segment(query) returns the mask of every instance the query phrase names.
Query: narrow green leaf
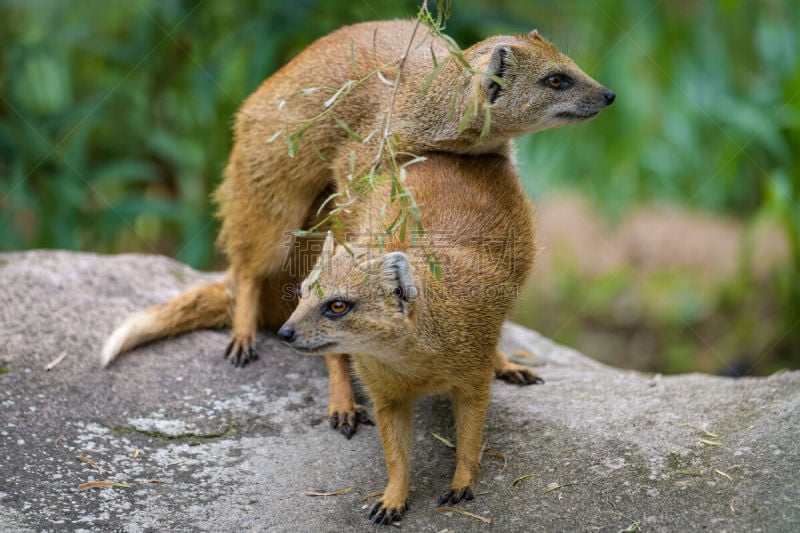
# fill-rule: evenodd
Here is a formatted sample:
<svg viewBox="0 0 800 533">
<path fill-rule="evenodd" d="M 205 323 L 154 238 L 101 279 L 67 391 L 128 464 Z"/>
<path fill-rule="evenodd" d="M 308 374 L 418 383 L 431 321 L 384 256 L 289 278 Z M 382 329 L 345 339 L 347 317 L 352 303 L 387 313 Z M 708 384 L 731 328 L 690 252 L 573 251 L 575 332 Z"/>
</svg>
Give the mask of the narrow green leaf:
<svg viewBox="0 0 800 533">
<path fill-rule="evenodd" d="M 340 87 L 332 97 L 323 104 L 323 107 L 327 109 L 333 105 L 339 98 L 344 92 L 349 90 L 353 83 L 352 79 L 348 81 Z"/>
<path fill-rule="evenodd" d="M 309 283 L 309 287 L 313 287 L 318 284 L 318 280 L 325 265 L 325 256 L 321 256 L 321 259 L 317 266 L 308 276 L 307 281 Z"/>
<path fill-rule="evenodd" d="M 327 161 L 327 160 L 322 153 L 319 148 L 315 141 L 311 138 L 310 143 L 311 145 L 316 157 L 320 160 L 323 161 Z"/>
<path fill-rule="evenodd" d="M 291 233 L 295 236 L 302 238 L 314 237 L 318 238 L 327 236 L 325 232 L 316 231 L 312 230 L 296 230 Z"/>
<path fill-rule="evenodd" d="M 429 257 L 429 267 L 431 272 L 433 273 L 434 277 L 437 281 L 441 279 L 441 265 L 434 251 Z"/>
<path fill-rule="evenodd" d="M 458 91 L 453 91 L 449 106 L 448 121 L 452 121 L 455 117 L 458 95 Z"/>
<path fill-rule="evenodd" d="M 398 213 L 398 217 L 394 221 L 387 230 L 387 234 L 392 234 L 396 230 L 404 224 L 408 214 L 406 213 Z"/>
<path fill-rule="evenodd" d="M 457 49 L 457 45 L 455 43 L 452 39 L 442 35 L 445 40 L 449 40 L 456 49 L 450 51 L 450 55 L 456 58 L 464 67 L 470 71 L 475 71 L 466 59 L 461 51 Z"/>
<path fill-rule="evenodd" d="M 402 169 L 413 164 L 419 163 L 424 161 L 428 159 L 424 156 L 417 156 L 412 159 L 406 162 L 402 165 Z"/>
<path fill-rule="evenodd" d="M 357 78 L 360 79 L 361 75 L 357 66 L 355 55 L 355 44 L 354 39 L 351 38 L 350 45 L 350 54 L 351 64 L 354 72 Z"/>
<path fill-rule="evenodd" d="M 306 124 L 294 133 L 289 134 L 288 124 L 286 128 L 288 148 L 288 155 L 293 158 L 297 153 L 299 149 L 300 140 L 309 126 L 307 122 Z"/>
<path fill-rule="evenodd" d="M 379 182 L 381 175 L 377 174 L 376 167 L 373 166 L 370 170 L 368 174 L 370 181 L 373 185 L 375 185 Z"/>
<path fill-rule="evenodd" d="M 319 208 L 317 212 L 318 216 L 323 210 L 326 206 L 330 202 L 337 197 L 342 195 L 342 193 L 341 192 L 337 192 L 328 196 L 324 201 Z"/>
<path fill-rule="evenodd" d="M 431 43 L 430 48 L 431 56 L 434 67 L 437 67 L 438 66 L 438 62 L 434 51 L 433 44 L 434 43 Z"/>
<path fill-rule="evenodd" d="M 426 94 L 430 87 L 432 83 L 441 70 L 444 63 L 442 63 L 435 66 L 431 73 L 426 80 L 422 87 L 422 94 Z"/>
<path fill-rule="evenodd" d="M 411 121 L 396 121 L 398 122 L 393 122 L 392 126 L 393 124 L 394 129 L 411 128 L 417 127 L 419 125 L 417 122 Z"/>
<path fill-rule="evenodd" d="M 486 139 L 490 131 L 491 121 L 491 108 L 488 106 L 486 106 L 485 111 L 485 115 L 483 127 L 480 134 L 480 139 Z"/>
<path fill-rule="evenodd" d="M 507 80 L 493 74 L 486 72 L 474 70 L 473 73 L 490 79 L 502 87 L 507 87 Z"/>
<path fill-rule="evenodd" d="M 466 111 L 460 120 L 458 124 L 458 131 L 459 133 L 463 132 L 466 128 L 470 120 L 474 117 L 476 112 L 473 105 L 468 106 Z"/>
<path fill-rule="evenodd" d="M 363 143 L 363 139 L 359 135 L 352 131 L 346 123 L 336 116 L 332 116 L 337 125 L 342 129 L 353 139 L 360 143 Z"/>
</svg>

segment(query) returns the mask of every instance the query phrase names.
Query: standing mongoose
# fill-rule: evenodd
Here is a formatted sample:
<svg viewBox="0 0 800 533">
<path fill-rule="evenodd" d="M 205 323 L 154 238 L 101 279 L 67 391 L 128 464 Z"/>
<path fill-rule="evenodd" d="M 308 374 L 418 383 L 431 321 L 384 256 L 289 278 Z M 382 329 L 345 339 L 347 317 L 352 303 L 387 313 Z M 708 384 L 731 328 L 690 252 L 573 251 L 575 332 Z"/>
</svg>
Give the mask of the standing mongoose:
<svg viewBox="0 0 800 533">
<path fill-rule="evenodd" d="M 350 353 L 357 373 L 372 400 L 384 450 L 389 482 L 369 518 L 385 524 L 399 519 L 406 507 L 409 490 L 409 462 L 413 440 L 412 405 L 417 395 L 425 393 L 444 394 L 452 399 L 457 433 L 455 474 L 449 488 L 442 494 L 438 504 L 453 503 L 474 497 L 483 429 L 493 372 L 522 383 L 537 383 L 538 377 L 525 367 L 509 362 L 497 349 L 503 322 L 528 274 L 535 253 L 533 211 L 509 158 L 495 155 L 462 156 L 430 154 L 428 160 L 408 167 L 407 182 L 418 195 L 426 236 L 406 236 L 405 240 L 387 238 L 381 247 L 368 237 L 366 243 L 350 242 L 334 251 L 331 236 L 315 270 L 302 285 L 299 305 L 277 335 L 297 351 L 305 354 Z M 360 213 L 359 235 L 378 235 L 396 213 L 387 207 L 389 193 L 388 186 L 371 194 Z M 434 251 L 440 264 L 440 276 L 432 272 L 429 256 Z"/>
<path fill-rule="evenodd" d="M 463 51 L 463 57 L 473 68 L 468 70 L 443 40 L 413 20 L 365 22 L 344 27 L 316 41 L 270 77 L 247 99 L 236 117 L 234 144 L 221 186 L 216 193 L 222 226 L 218 241 L 231 261 L 225 281 L 196 288 L 168 302 L 134 314 L 115 330 L 102 348 L 101 359 L 106 366 L 121 352 L 142 343 L 203 327 L 232 326 L 231 341 L 224 355 L 239 367 L 256 358 L 255 343 L 257 326 L 277 330 L 296 306 L 295 292 L 286 288 L 298 285 L 314 264 L 321 242 L 292 236 L 289 232 L 312 225 L 332 194 L 344 193 L 357 177 L 375 164 L 385 132 L 389 132 L 395 153 L 416 154 L 433 151 L 467 154 L 509 154 L 510 139 L 524 134 L 591 119 L 614 100 L 614 93 L 593 80 L 535 30 L 526 35 L 490 37 Z M 355 402 L 349 378 L 347 355 L 331 354 L 326 357 L 330 378 L 329 421 L 349 438 L 366 415 Z M 487 110 L 490 115 L 490 129 L 482 136 Z M 299 130 L 304 132 L 294 147 L 291 140 Z M 310 127 L 307 120 L 320 116 Z"/>
</svg>

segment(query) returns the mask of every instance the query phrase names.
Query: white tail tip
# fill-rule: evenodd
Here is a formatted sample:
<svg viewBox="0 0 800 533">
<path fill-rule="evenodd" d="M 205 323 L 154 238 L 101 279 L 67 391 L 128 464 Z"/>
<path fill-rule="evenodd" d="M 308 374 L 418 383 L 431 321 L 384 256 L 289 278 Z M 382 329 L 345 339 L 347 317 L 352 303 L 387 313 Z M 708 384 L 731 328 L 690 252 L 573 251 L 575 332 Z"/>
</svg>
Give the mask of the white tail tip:
<svg viewBox="0 0 800 533">
<path fill-rule="evenodd" d="M 100 361 L 103 367 L 108 366 L 121 352 L 149 339 L 147 335 L 151 320 L 150 314 L 146 311 L 140 311 L 130 316 L 119 326 L 114 330 L 103 346 L 100 356 Z"/>
</svg>

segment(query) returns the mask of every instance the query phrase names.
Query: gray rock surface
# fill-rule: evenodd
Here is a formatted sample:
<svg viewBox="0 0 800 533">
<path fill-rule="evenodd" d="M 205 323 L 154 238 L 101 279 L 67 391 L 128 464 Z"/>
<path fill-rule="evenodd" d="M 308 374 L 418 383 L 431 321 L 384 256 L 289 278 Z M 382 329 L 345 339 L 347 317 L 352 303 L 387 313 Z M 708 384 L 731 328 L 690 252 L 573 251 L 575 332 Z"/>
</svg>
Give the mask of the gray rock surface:
<svg viewBox="0 0 800 533">
<path fill-rule="evenodd" d="M 174 296 L 192 284 L 217 278 L 161 257 L 127 255 L 111 257 L 62 252 L 0 253 L 0 526 L 1 530 L 240 531 L 370 531 L 364 496 L 382 488 L 386 477 L 381 446 L 375 427 L 362 427 L 349 442 L 326 426 L 327 389 L 323 359 L 294 354 L 267 333 L 258 338 L 262 359 L 238 371 L 220 357 L 228 338 L 225 331 L 201 331 L 152 344 L 124 355 L 106 371 L 95 360 L 104 337 L 129 312 Z M 496 381 L 485 433 L 487 448 L 502 453 L 483 457 L 479 497 L 457 507 L 491 520 L 491 525 L 457 513 L 435 513 L 435 500 L 452 475 L 455 454 L 431 434 L 453 439 L 453 421 L 446 400 L 425 397 L 417 403 L 412 482 L 417 488 L 400 528 L 409 531 L 615 531 L 640 529 L 647 531 L 787 531 L 800 525 L 800 372 L 787 372 L 767 378 L 730 379 L 701 375 L 662 377 L 609 368 L 522 328 L 508 324 L 501 347 L 508 353 L 521 349 L 536 354 L 533 364 L 547 384 L 522 388 Z M 78 485 L 91 481 L 114 481 L 130 486 L 79 490 Z M 349 493 L 314 498 L 305 491 L 332 492 L 347 488 Z M 101 473 L 76 456 L 88 457 L 109 472 Z M 45 366 L 63 352 L 64 360 L 48 372 Z"/>
</svg>

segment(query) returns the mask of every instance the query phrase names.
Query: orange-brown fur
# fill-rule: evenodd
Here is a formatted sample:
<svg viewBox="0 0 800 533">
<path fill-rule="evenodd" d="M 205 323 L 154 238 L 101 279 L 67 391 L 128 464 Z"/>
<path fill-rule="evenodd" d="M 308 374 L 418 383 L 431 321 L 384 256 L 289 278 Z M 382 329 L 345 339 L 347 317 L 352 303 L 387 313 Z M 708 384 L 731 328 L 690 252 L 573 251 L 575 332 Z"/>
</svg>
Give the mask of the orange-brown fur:
<svg viewBox="0 0 800 533">
<path fill-rule="evenodd" d="M 518 135 L 590 119 L 611 102 L 613 94 L 581 71 L 574 63 L 534 31 L 526 36 L 494 36 L 464 50 L 464 56 L 476 70 L 490 72 L 506 80 L 502 88 L 483 75 L 470 73 L 449 51 L 445 42 L 414 21 L 366 22 L 342 28 L 316 41 L 265 81 L 246 101 L 236 117 L 233 146 L 223 182 L 216 194 L 222 226 L 219 241 L 229 259 L 227 304 L 231 307 L 232 340 L 227 352 L 237 367 L 255 357 L 256 327 L 278 329 L 297 303 L 293 292 L 285 287 L 301 282 L 315 259 L 320 242 L 286 236 L 287 232 L 306 227 L 316 218 L 317 207 L 334 191 L 342 191 L 351 176 L 368 170 L 375 162 L 402 55 L 415 35 L 403 68 L 392 112 L 392 132 L 396 133 L 395 151 L 418 154 L 428 150 L 462 153 L 509 154 L 509 140 Z M 142 336 L 105 344 L 101 358 L 106 365 L 122 350 L 148 340 L 220 324 L 219 317 L 180 314 L 181 306 L 170 302 L 136 315 L 141 324 L 132 319 L 125 323 L 141 331 Z M 345 428 L 341 421 L 357 420 L 358 406 L 351 401 L 352 391 L 346 379 L 332 379 L 329 418 L 348 436 L 356 427 Z M 306 131 L 293 158 L 283 137 L 267 143 L 277 132 L 293 132 L 325 109 L 323 105 L 347 82 L 380 70 L 335 103 L 330 112 Z M 553 90 L 544 81 L 553 73 L 563 73 L 575 82 L 569 90 Z M 354 141 L 335 123 L 334 114 L 368 142 Z M 477 114 L 459 130 L 460 119 L 475 100 L 478 104 Z M 442 67 L 426 92 L 422 88 L 434 68 L 432 50 Z M 491 130 L 481 138 L 486 108 L 491 111 Z M 342 361 L 328 365 L 339 369 L 347 365 L 346 355 L 333 355 Z M 287 256 L 294 269 L 286 269 Z"/>
<path fill-rule="evenodd" d="M 387 523 L 399 518 L 406 506 L 409 487 L 409 464 L 412 441 L 412 403 L 420 393 L 442 394 L 452 398 L 457 429 L 456 468 L 451 485 L 439 501 L 455 503 L 474 494 L 483 428 L 493 373 L 527 384 L 540 381 L 529 369 L 509 362 L 497 349 L 502 324 L 528 274 L 535 253 L 533 211 L 508 157 L 494 155 L 462 156 L 428 154 L 428 160 L 408 166 L 406 182 L 418 198 L 426 236 L 389 239 L 381 248 L 370 235 L 383 230 L 396 214 L 386 187 L 364 199 L 358 229 L 366 242 L 349 241 L 354 257 L 342 246 L 333 254 L 332 237 L 313 276 L 303 283 L 301 303 L 277 334 L 300 353 L 321 354 L 334 350 L 352 354 L 354 366 L 372 400 L 386 458 L 388 483 L 381 499 L 372 512 L 376 521 Z M 428 253 L 435 250 L 442 273 L 439 278 L 431 271 Z M 327 316 L 326 310 L 343 302 L 350 309 L 340 316 Z"/>
</svg>

